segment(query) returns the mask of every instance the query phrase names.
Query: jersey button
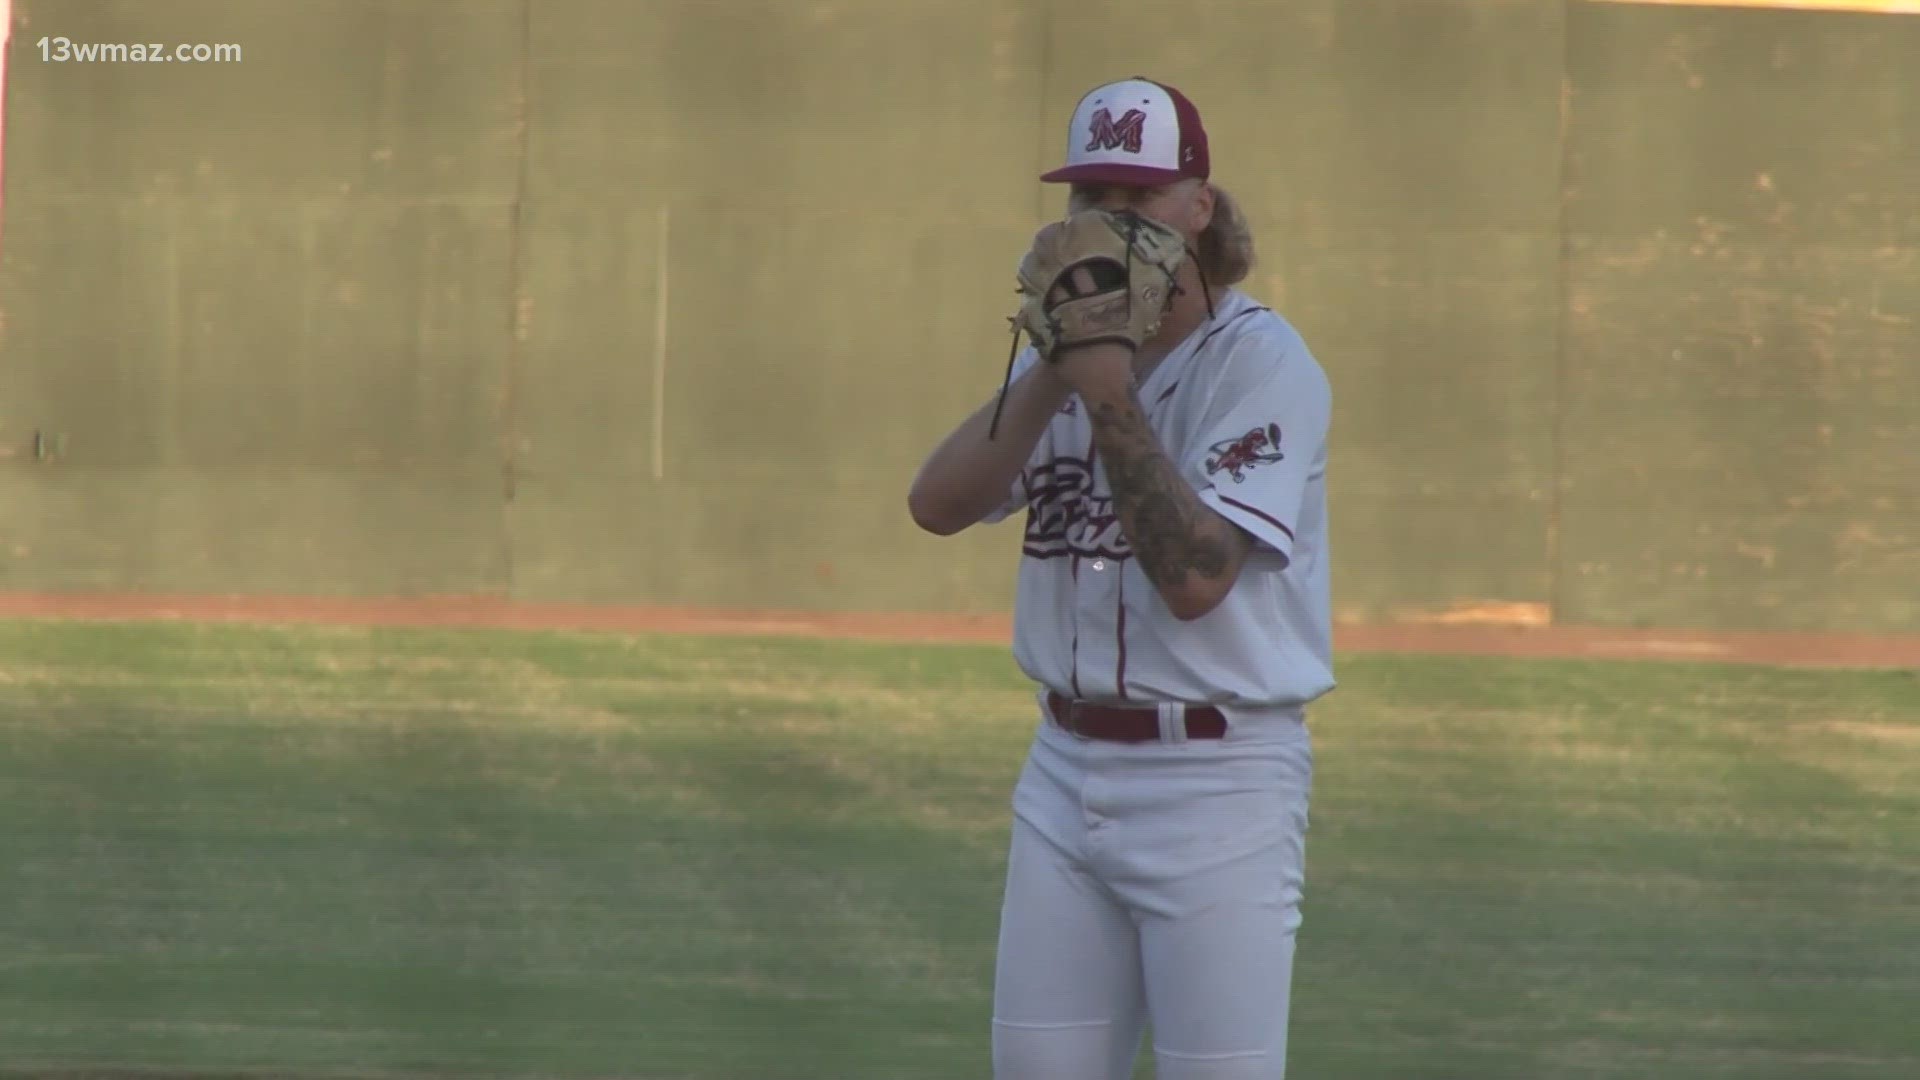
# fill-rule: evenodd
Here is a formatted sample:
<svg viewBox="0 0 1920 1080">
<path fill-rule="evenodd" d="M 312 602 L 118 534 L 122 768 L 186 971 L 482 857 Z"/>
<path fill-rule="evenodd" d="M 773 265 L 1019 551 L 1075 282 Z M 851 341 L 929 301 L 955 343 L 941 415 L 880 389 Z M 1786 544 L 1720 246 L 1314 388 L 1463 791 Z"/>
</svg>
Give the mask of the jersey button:
<svg viewBox="0 0 1920 1080">
<path fill-rule="evenodd" d="M 1107 564 L 1104 559 L 1095 559 L 1091 564 L 1091 568 L 1097 572 L 1105 570 Z"/>
</svg>

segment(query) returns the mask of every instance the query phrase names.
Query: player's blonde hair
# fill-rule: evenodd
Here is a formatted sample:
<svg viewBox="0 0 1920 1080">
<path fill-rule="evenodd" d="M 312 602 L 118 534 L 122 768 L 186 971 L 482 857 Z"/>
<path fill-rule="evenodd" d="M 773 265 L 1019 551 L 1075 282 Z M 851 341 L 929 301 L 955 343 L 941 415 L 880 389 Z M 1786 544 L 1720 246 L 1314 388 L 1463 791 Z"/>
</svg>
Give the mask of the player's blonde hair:
<svg viewBox="0 0 1920 1080">
<path fill-rule="evenodd" d="M 1249 223 L 1236 198 L 1218 185 L 1210 184 L 1214 197 L 1214 209 L 1211 221 L 1200 237 L 1197 247 L 1198 265 L 1210 283 L 1225 287 L 1237 285 L 1250 275 L 1255 261 L 1255 246 Z"/>
</svg>

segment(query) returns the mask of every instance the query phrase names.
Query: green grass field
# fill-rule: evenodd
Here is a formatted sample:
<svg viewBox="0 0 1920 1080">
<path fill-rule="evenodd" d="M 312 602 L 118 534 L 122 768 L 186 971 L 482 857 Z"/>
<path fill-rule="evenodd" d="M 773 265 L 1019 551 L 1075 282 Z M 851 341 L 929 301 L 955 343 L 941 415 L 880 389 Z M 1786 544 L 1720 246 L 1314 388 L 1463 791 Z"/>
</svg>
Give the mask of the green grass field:
<svg viewBox="0 0 1920 1080">
<path fill-rule="evenodd" d="M 1008 796 L 1031 730 L 1031 697 L 1004 649 L 543 634 L 2 624 L 0 641 L 0 1074 L 131 1068 L 188 1073 L 498 1075 L 765 1080 L 788 1078 L 986 1078 L 989 992 Z M 1300 1080 L 1614 1078 L 1837 1080 L 1920 1077 L 1920 681 L 1911 673 L 1810 672 L 1670 664 L 1378 657 L 1346 657 L 1341 687 L 1312 713 L 1319 763 L 1296 994 L 1293 1072 Z"/>
</svg>

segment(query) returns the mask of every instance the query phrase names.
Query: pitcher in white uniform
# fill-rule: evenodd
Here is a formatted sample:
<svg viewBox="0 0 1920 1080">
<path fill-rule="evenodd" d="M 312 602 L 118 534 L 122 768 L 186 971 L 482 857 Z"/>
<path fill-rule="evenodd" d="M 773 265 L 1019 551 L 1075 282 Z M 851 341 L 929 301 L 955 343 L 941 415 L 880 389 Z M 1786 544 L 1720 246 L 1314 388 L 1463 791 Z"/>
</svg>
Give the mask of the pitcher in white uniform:
<svg viewBox="0 0 1920 1080">
<path fill-rule="evenodd" d="M 1043 363 L 1030 347 L 1018 359 L 993 439 L 994 400 L 985 403 L 934 450 L 914 482 L 908 505 L 919 526 L 942 536 L 1026 510 L 1013 651 L 1037 686 L 1037 728 L 1017 786 L 994 991 L 993 1066 L 997 1080 L 1126 1080 L 1149 1024 L 1158 1076 L 1166 1080 L 1279 1080 L 1285 1075 L 1295 940 L 1300 921 L 1312 756 L 1304 706 L 1333 689 L 1325 484 L 1331 389 L 1322 368 L 1289 322 L 1235 289 L 1251 269 L 1252 239 L 1235 201 L 1211 182 L 1208 144 L 1196 109 L 1178 90 L 1140 77 L 1094 88 L 1072 117 L 1066 163 L 1041 179 L 1071 185 L 1067 208 L 1129 208 L 1181 230 L 1190 246 L 1168 314 L 1144 346 L 1083 345 Z"/>
</svg>

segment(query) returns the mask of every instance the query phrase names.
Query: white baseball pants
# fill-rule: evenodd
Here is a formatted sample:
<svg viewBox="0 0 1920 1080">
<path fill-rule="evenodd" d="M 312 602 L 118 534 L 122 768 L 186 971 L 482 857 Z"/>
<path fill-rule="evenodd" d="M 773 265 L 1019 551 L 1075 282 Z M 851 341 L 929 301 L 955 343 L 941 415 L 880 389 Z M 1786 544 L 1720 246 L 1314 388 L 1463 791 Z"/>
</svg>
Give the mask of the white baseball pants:
<svg viewBox="0 0 1920 1080">
<path fill-rule="evenodd" d="M 1278 722 L 1237 726 L 1222 740 L 1119 744 L 1083 740 L 1043 720 L 1014 793 L 1014 821 L 999 936 L 992 1037 L 995 1080 L 1128 1080 L 1145 1030 L 1150 1025 L 1158 1080 L 1282 1080 L 1285 1074 L 1292 970 L 1303 878 L 1313 752 L 1305 724 L 1295 714 Z"/>
</svg>

